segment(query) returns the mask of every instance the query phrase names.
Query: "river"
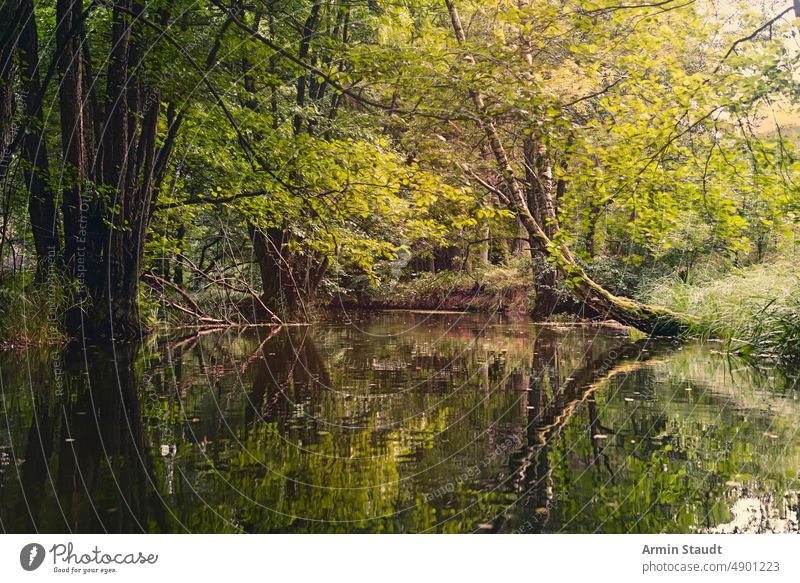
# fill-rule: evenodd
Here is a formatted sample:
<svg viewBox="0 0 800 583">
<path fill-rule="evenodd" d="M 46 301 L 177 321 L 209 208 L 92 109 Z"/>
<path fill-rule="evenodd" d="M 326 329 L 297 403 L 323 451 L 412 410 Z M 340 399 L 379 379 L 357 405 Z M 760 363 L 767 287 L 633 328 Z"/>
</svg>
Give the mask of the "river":
<svg viewBox="0 0 800 583">
<path fill-rule="evenodd" d="M 718 344 L 633 340 L 624 329 L 564 324 L 539 325 L 474 314 L 397 312 L 343 314 L 312 326 L 215 331 L 184 330 L 150 338 L 144 345 L 82 346 L 65 351 L 35 350 L 0 353 L 0 528 L 5 532 L 438 532 L 613 533 L 797 531 L 800 460 L 800 407 L 795 376 L 773 366 L 749 364 L 721 353 Z"/>
</svg>

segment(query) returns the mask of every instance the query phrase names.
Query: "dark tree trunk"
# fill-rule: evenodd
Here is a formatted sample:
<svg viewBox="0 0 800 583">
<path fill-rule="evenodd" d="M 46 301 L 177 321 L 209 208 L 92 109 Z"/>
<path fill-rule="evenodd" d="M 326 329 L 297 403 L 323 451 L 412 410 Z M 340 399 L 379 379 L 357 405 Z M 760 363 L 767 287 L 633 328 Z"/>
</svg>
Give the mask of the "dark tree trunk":
<svg viewBox="0 0 800 583">
<path fill-rule="evenodd" d="M 3 260 L 11 212 L 11 202 L 13 191 L 9 178 L 9 170 L 13 159 L 12 144 L 16 135 L 15 100 L 15 86 L 17 74 L 17 65 L 15 57 L 20 28 L 20 13 L 17 0 L 3 0 L 0 4 L 0 196 L 0 208 L 2 208 L 2 225 L 0 225 L 0 261 Z"/>
<path fill-rule="evenodd" d="M 248 227 L 262 282 L 262 302 L 283 317 L 293 318 L 299 315 L 308 318 L 306 302 L 313 299 L 328 267 L 328 259 L 317 255 L 310 251 L 304 254 L 290 251 L 288 244 L 292 236 L 287 227 L 263 229 L 251 221 Z M 308 75 L 302 74 L 297 77 L 295 102 L 297 106 L 297 112 L 293 117 L 293 131 L 296 136 L 302 132 L 304 119 L 302 111 L 308 99 L 320 96 L 315 80 L 309 80 Z M 315 3 L 304 23 L 298 50 L 298 58 L 304 61 L 308 59 L 311 51 L 311 43 L 319 25 L 322 3 Z M 250 64 L 244 60 L 242 76 L 245 91 L 254 97 L 245 105 L 254 111 L 258 110 L 254 82 L 250 73 Z M 273 117 L 273 127 L 278 127 L 276 94 L 273 89 L 271 96 L 271 110 Z M 268 11 L 266 15 L 269 29 L 272 36 L 274 15 Z M 289 173 L 292 182 L 298 181 L 298 173 L 291 169 Z M 274 69 L 277 62 L 270 58 L 270 68 Z M 257 24 L 263 16 L 258 12 L 255 19 Z M 314 126 L 309 122 L 305 128 L 310 132 Z"/>
<path fill-rule="evenodd" d="M 37 97 L 41 91 L 39 68 L 38 33 L 32 0 L 21 0 L 21 6 L 23 26 L 19 40 L 20 63 L 23 80 L 23 92 L 27 97 L 25 101 L 25 113 L 27 130 L 22 142 L 22 157 L 24 161 L 25 180 L 28 191 L 28 209 L 37 261 L 36 281 L 41 282 L 47 277 L 55 263 L 59 263 L 61 250 L 55 203 L 55 194 L 50 185 L 48 153 L 44 129 L 44 121 L 41 102 Z"/>
<path fill-rule="evenodd" d="M 19 35 L 20 19 L 20 13 L 17 0 L 3 0 L 0 4 L 0 184 L 4 183 L 6 174 L 11 158 L 10 144 L 13 139 L 14 127 L 14 87 L 16 75 L 16 62 L 14 56 Z"/>
<path fill-rule="evenodd" d="M 289 250 L 290 235 L 287 229 L 273 228 L 263 230 L 250 222 L 248 227 L 262 282 L 262 301 L 283 318 L 309 317 L 306 305 L 313 302 L 321 282 L 328 268 L 328 258 L 310 252 L 305 254 L 295 253 Z"/>
<path fill-rule="evenodd" d="M 272 228 L 264 230 L 251 223 L 248 227 L 261 278 L 262 301 L 274 311 L 278 312 L 281 316 L 292 317 L 296 315 L 304 299 L 304 290 L 301 286 L 303 280 L 298 281 L 294 270 L 295 259 L 289 251 L 287 246 L 288 240 L 288 232 L 280 228 Z"/>
<path fill-rule="evenodd" d="M 15 2 L 4 0 L 0 7 L 0 57 L 0 208 L 2 212 L 2 224 L 0 224 L 0 268 L 1 270 L 11 213 L 11 198 L 12 190 L 6 180 L 12 158 L 11 143 L 14 139 L 14 84 L 16 76 L 16 62 L 14 58 L 19 30 L 19 13 Z"/>
<path fill-rule="evenodd" d="M 87 226 L 89 202 L 86 198 L 88 162 L 85 139 L 86 123 L 84 108 L 84 86 L 82 42 L 84 38 L 81 16 L 83 0 L 57 0 L 56 11 L 57 26 L 56 31 L 56 51 L 58 55 L 60 116 L 64 172 L 61 207 L 63 218 L 64 235 L 63 262 L 67 271 L 78 283 L 78 296 L 66 316 L 67 333 L 76 334 L 80 329 L 86 295 L 84 291 L 88 269 L 87 262 L 91 257 L 87 250 Z"/>
<path fill-rule="evenodd" d="M 275 305 L 273 299 L 281 296 L 281 287 L 280 266 L 272 247 L 274 243 L 268 229 L 267 233 L 250 222 L 249 227 L 249 231 L 253 246 L 255 256 L 261 278 L 262 299 Z"/>
<path fill-rule="evenodd" d="M 113 6 L 105 102 L 103 108 L 97 103 L 90 109 L 103 119 L 89 120 L 84 106 L 88 93 L 86 72 L 92 68 L 82 60 L 88 53 L 81 50 L 82 31 L 80 27 L 81 0 L 58 0 L 59 29 L 57 33 L 61 74 L 60 97 L 65 161 L 78 178 L 65 188 L 63 207 L 65 244 L 64 256 L 68 271 L 88 293 L 89 301 L 67 317 L 67 331 L 73 335 L 132 338 L 143 332 L 138 303 L 138 286 L 144 241 L 152 210 L 153 190 L 166 173 L 167 161 L 181 120 L 173 115 L 162 148 L 158 148 L 158 132 L 161 109 L 161 91 L 144 83 L 143 6 L 130 0 L 119 0 Z M 91 120 L 94 128 L 103 127 L 102 142 L 96 143 L 96 154 L 90 167 L 87 149 L 89 130 Z M 167 14 L 161 11 L 163 24 L 167 24 Z M 89 176 L 96 186 L 89 190 Z M 77 27 L 77 34 L 67 34 Z"/>
</svg>

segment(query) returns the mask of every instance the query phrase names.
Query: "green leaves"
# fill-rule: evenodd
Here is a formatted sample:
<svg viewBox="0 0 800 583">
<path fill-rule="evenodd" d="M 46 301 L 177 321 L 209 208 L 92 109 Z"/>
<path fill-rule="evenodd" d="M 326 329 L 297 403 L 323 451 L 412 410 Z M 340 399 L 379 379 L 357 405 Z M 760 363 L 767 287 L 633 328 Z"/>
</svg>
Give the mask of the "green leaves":
<svg viewBox="0 0 800 583">
<path fill-rule="evenodd" d="M 293 230 L 298 253 L 319 252 L 332 259 L 332 273 L 355 271 L 370 278 L 382 277 L 403 248 L 420 257 L 437 245 L 482 239 L 486 227 L 508 240 L 518 235 L 515 218 L 487 185 L 500 185 L 490 148 L 476 122 L 470 96 L 477 89 L 485 98 L 488 115 L 497 127 L 516 176 L 526 177 L 522 145 L 528 136 L 544 146 L 558 191 L 559 245 L 593 256 L 625 252 L 628 263 L 671 262 L 702 252 L 747 253 L 774 233 L 789 233 L 798 205 L 796 151 L 787 137 L 761 131 L 767 95 L 800 96 L 793 72 L 794 53 L 777 36 L 760 35 L 722 60 L 730 42 L 740 31 L 723 32 L 693 5 L 666 12 L 647 6 L 617 10 L 602 2 L 581 3 L 580 11 L 555 0 L 529 3 L 465 0 L 458 5 L 469 28 L 465 44 L 455 43 L 443 2 L 415 0 L 403 4 L 379 2 L 372 7 L 324 5 L 318 31 L 310 42 L 308 59 L 323 74 L 311 73 L 233 27 L 219 38 L 218 64 L 208 73 L 215 85 L 230 88 L 223 100 L 239 126 L 236 130 L 212 98 L 197 93 L 184 123 L 182 163 L 174 167 L 172 189 L 159 199 L 171 204 L 201 194 L 220 199 L 242 191 L 265 191 L 267 196 L 237 199 L 225 205 L 242 222 Z M 270 13 L 260 15 L 259 31 L 288 52 L 297 51 L 301 40 L 296 29 Z M 180 31 L 204 53 L 216 39 L 207 31 Z M 186 207 L 185 217 L 213 219 L 216 205 Z M 387 109 L 365 107 L 354 94 L 385 105 Z M 349 97 L 327 84 L 326 77 L 351 90 Z M 304 80 L 305 100 L 298 99 L 298 76 Z M 295 3 L 298 14 L 307 14 L 311 5 Z M 255 155 L 241 146 L 240 133 L 244 135 Z M 243 84 L 243 61 L 253 84 Z M 198 81 L 189 73 L 175 84 Z M 256 23 L 256 15 L 245 10 L 247 23 Z M 170 69 L 167 50 L 159 67 Z M 566 264 L 556 251 L 552 261 Z"/>
</svg>

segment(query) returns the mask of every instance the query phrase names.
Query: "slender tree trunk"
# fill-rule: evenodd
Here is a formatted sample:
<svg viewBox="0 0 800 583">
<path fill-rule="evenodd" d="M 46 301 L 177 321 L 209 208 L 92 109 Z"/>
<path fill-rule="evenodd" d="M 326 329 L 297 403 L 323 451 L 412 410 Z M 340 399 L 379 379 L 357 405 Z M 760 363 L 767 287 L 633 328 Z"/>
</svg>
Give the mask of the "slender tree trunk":
<svg viewBox="0 0 800 583">
<path fill-rule="evenodd" d="M 176 235 L 179 251 L 175 259 L 174 282 L 182 288 L 184 279 L 184 252 L 186 231 L 185 225 L 182 224 L 178 227 Z"/>
<path fill-rule="evenodd" d="M 584 247 L 587 255 L 591 260 L 596 254 L 596 247 L 597 225 L 602 207 L 602 205 L 599 205 L 593 202 L 589 202 L 589 210 L 588 225 L 585 237 Z"/>
<path fill-rule="evenodd" d="M 529 243 L 527 239 L 527 232 L 519 217 L 515 217 L 515 230 L 514 228 L 515 237 L 512 241 L 511 250 L 512 255 L 516 256 L 526 251 L 529 251 Z"/>
<path fill-rule="evenodd" d="M 301 40 L 298 54 L 298 58 L 304 62 L 307 58 L 310 50 L 310 46 L 312 37 L 316 31 L 320 13 L 321 2 L 317 2 L 313 4 L 309 15 L 305 22 L 303 33 L 303 37 Z M 302 128 L 303 118 L 301 109 L 304 107 L 306 99 L 307 80 L 308 74 L 304 72 L 298 76 L 297 83 L 296 102 L 298 109 L 293 121 L 295 135 L 299 134 Z"/>
<path fill-rule="evenodd" d="M 81 326 L 83 305 L 86 298 L 84 292 L 85 277 L 87 272 L 86 259 L 86 239 L 87 203 L 84 198 L 87 181 L 88 160 L 85 139 L 85 131 L 83 57 L 81 47 L 84 37 L 81 20 L 82 0 L 56 0 L 56 50 L 58 55 L 60 116 L 63 162 L 64 166 L 61 210 L 63 218 L 64 234 L 63 261 L 66 270 L 78 283 L 78 300 L 65 316 L 68 334 L 77 333 Z"/>
<path fill-rule="evenodd" d="M 556 265 L 559 275 L 568 281 L 577 297 L 597 312 L 650 333 L 669 335 L 678 334 L 687 329 L 691 323 L 688 318 L 665 309 L 644 304 L 625 298 L 615 296 L 589 278 L 575 261 L 568 247 L 564 244 L 553 243 L 532 214 L 520 182 L 516 176 L 499 134 L 487 110 L 483 97 L 477 90 L 471 89 L 470 95 L 482 129 L 485 134 L 507 192 L 504 196 L 506 205 L 519 216 L 529 235 L 532 248 Z M 445 0 L 457 41 L 462 45 L 466 40 L 460 17 L 452 0 Z"/>
<path fill-rule="evenodd" d="M 491 228 L 487 225 L 481 232 L 482 241 L 481 241 L 479 249 L 479 258 L 480 262 L 484 265 L 488 264 L 490 260 L 491 234 Z"/>
<path fill-rule="evenodd" d="M 12 160 L 12 151 L 11 144 L 15 136 L 15 86 L 17 74 L 17 67 L 15 56 L 20 29 L 20 13 L 17 0 L 3 0 L 0 4 L 0 195 L 0 204 L 2 208 L 2 224 L 0 228 L 0 263 L 3 259 L 5 246 L 7 239 L 11 209 L 11 200 L 13 191 L 8 175 Z"/>
</svg>

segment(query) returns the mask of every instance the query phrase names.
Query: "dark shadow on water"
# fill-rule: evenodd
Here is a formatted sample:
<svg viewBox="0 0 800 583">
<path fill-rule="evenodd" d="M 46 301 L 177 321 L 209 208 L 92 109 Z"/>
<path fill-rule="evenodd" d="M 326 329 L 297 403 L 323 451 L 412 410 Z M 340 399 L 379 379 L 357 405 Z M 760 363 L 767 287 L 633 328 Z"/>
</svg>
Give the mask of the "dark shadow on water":
<svg viewBox="0 0 800 583">
<path fill-rule="evenodd" d="M 17 532 L 98 532 L 123 533 L 161 530 L 165 525 L 163 509 L 155 493 L 151 454 L 145 445 L 138 390 L 139 375 L 135 366 L 139 346 L 131 344 L 105 348 L 93 347 L 84 354 L 76 350 L 65 354 L 56 374 L 59 383 L 34 383 L 30 388 L 29 428 L 24 449 L 15 463 L 20 485 L 12 517 L 4 516 L 3 523 L 7 530 Z"/>
</svg>

